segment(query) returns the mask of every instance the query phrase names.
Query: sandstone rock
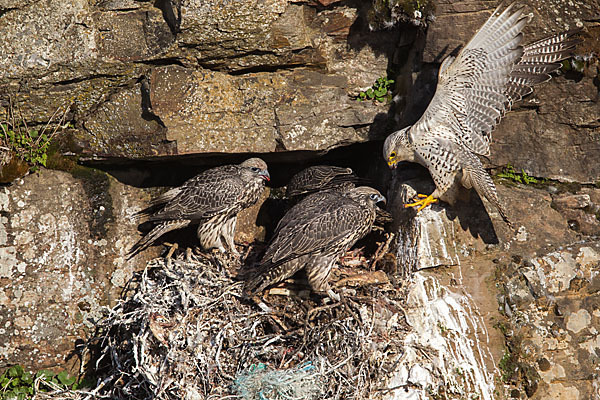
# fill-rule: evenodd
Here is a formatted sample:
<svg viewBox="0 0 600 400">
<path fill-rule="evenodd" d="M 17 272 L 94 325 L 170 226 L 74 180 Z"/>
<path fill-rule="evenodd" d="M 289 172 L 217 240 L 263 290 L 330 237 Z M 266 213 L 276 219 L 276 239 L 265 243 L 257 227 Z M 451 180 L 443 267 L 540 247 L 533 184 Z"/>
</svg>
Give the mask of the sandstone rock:
<svg viewBox="0 0 600 400">
<path fill-rule="evenodd" d="M 600 299 L 595 285 L 597 268 L 600 262 L 600 244 L 591 241 L 570 246 L 566 248 L 533 258 L 526 264 L 503 268 L 502 279 L 510 278 L 514 279 L 525 278 L 531 295 L 535 300 L 521 303 L 513 302 L 510 306 L 511 313 L 509 317 L 510 325 L 513 329 L 509 339 L 520 369 L 529 367 L 538 377 L 535 383 L 536 390 L 529 397 L 535 399 L 558 398 L 588 399 L 593 398 L 596 388 L 594 380 L 595 362 L 600 344 L 597 339 L 598 333 L 596 328 L 599 324 L 597 306 Z M 511 299 L 514 295 L 509 286 L 504 286 Z"/>
<path fill-rule="evenodd" d="M 465 45 L 498 5 L 498 1 L 488 0 L 465 1 L 437 0 L 435 4 L 435 21 L 428 28 L 426 46 L 423 53 L 423 61 L 427 63 L 433 62 L 438 63 L 446 56 Z M 591 21 L 597 18 L 597 11 L 600 5 L 597 0 L 578 0 L 572 1 L 567 8 L 561 0 L 553 0 L 549 2 L 541 0 L 525 0 L 518 3 L 527 7 L 532 14 L 533 19 L 525 29 L 525 42 L 527 43 L 552 33 L 584 26 L 583 21 Z"/>
<path fill-rule="evenodd" d="M 148 109 L 143 110 L 144 100 L 143 85 L 139 83 L 127 88 L 124 88 L 111 96 L 94 110 L 84 121 L 81 129 L 75 132 L 72 136 L 76 144 L 86 152 L 100 157 L 106 156 L 130 158 L 153 155 L 168 155 L 176 153 L 175 143 L 168 140 L 166 134 L 167 129 L 152 115 Z"/>
<path fill-rule="evenodd" d="M 75 340 L 86 338 L 93 328 L 93 321 L 100 316 L 101 306 L 109 304 L 116 299 L 120 289 L 132 275 L 133 270 L 141 267 L 149 255 L 128 263 L 123 256 L 137 238 L 136 223 L 129 218 L 146 196 L 139 190 L 125 186 L 101 173 L 91 173 L 84 182 L 64 172 L 41 170 L 39 174 L 31 174 L 0 191 L 0 279 L 1 283 L 0 296 L 0 344 L 0 368 L 13 364 L 21 364 L 33 369 L 72 365 L 77 359 L 66 359 L 75 349 Z"/>
<path fill-rule="evenodd" d="M 598 93 L 593 81 L 593 77 L 584 77 L 578 83 L 560 76 L 537 87 L 533 95 L 523 100 L 518 108 L 508 113 L 494 133 L 494 142 L 491 149 L 491 164 L 496 165 L 513 164 L 518 170 L 523 169 L 530 175 L 570 182 L 595 183 L 600 179 L 600 171 L 598 159 L 600 152 L 600 144 L 594 134 L 600 126 L 600 107 L 598 107 Z"/>
<path fill-rule="evenodd" d="M 565 195 L 560 195 L 553 198 L 552 205 L 556 208 L 560 210 L 571 209 L 582 209 L 590 205 L 590 196 L 586 194 L 573 195 L 569 194 L 563 194 Z"/>
<path fill-rule="evenodd" d="M 400 207 L 415 194 L 415 189 L 422 193 L 432 189 L 430 181 L 417 178 L 392 182 L 388 197 L 396 222 L 398 268 L 405 271 L 404 275 L 412 278 L 410 285 L 426 281 L 424 292 L 433 297 L 437 290 L 450 291 L 455 299 L 463 291 L 472 302 L 469 315 L 482 315 L 488 337 L 479 336 L 476 343 L 491 343 L 485 351 L 491 352 L 512 395 L 527 396 L 536 399 L 556 398 L 557 393 L 570 393 L 577 399 L 588 399 L 593 392 L 594 355 L 597 350 L 595 308 L 599 285 L 595 272 L 600 264 L 600 245 L 592 238 L 584 238 L 568 228 L 566 217 L 552 207 L 552 196 L 545 190 L 524 185 L 498 186 L 499 196 L 506 204 L 509 215 L 517 229 L 511 232 L 494 212 L 488 218 L 483 204 L 473 192 L 471 198 L 454 206 L 434 205 L 416 215 Z M 415 310 L 409 310 L 411 325 L 424 322 L 438 314 L 431 310 L 442 305 L 441 297 L 435 300 L 425 301 Z M 410 363 L 399 370 L 395 384 L 411 383 Z M 429 378 L 433 388 L 439 380 L 428 366 L 427 373 L 415 381 L 423 386 Z M 588 187 L 585 196 L 561 195 L 567 199 L 591 199 L 595 192 Z M 485 363 L 475 368 L 480 370 L 480 382 L 487 382 Z M 450 333 L 444 337 L 457 339 L 457 329 L 442 324 Z M 412 353 L 407 353 L 407 360 L 416 360 Z M 436 329 L 429 327 L 418 332 L 431 332 Z M 499 287 L 497 303 L 492 297 Z M 439 266 L 444 268 L 421 270 L 432 266 Z M 581 341 L 586 343 L 585 352 L 580 345 Z M 422 360 L 414 365 L 428 365 Z M 443 348 L 440 340 L 435 349 Z"/>
<path fill-rule="evenodd" d="M 367 27 L 357 23 L 360 11 L 343 4 L 319 12 L 313 7 L 284 0 L 237 2 L 157 2 L 156 7 L 150 2 L 104 1 L 95 4 L 84 1 L 66 4 L 63 0 L 51 0 L 49 15 L 40 13 L 38 6 L 22 4 L 1 15 L 0 38 L 11 44 L 0 51 L 0 104 L 7 105 L 10 98 L 28 123 L 45 123 L 58 108 L 71 108 L 68 116 L 78 129 L 68 150 L 103 158 L 135 158 L 215 152 L 268 152 L 276 150 L 327 150 L 339 146 L 383 137 L 387 132 L 383 124 L 373 124 L 377 115 L 384 124 L 386 108 L 351 99 L 350 95 L 370 86 L 379 76 L 385 76 L 388 62 L 394 51 L 397 32 L 386 32 L 369 35 Z"/>
<path fill-rule="evenodd" d="M 271 190 L 267 187 L 258 202 L 251 207 L 242 211 L 238 214 L 238 218 L 236 226 L 236 230 L 235 241 L 238 243 L 251 243 L 256 240 L 265 241 L 266 237 L 266 222 L 270 222 L 271 224 L 275 221 L 264 221 L 264 218 L 261 218 L 261 212 L 264 214 L 269 214 L 264 212 L 265 202 L 268 198 Z"/>
<path fill-rule="evenodd" d="M 250 74 L 238 76 L 204 70 L 194 71 L 181 67 L 160 67 L 153 69 L 149 83 L 149 96 L 152 114 L 145 118 L 139 109 L 143 98 L 140 85 L 122 90 L 94 111 L 83 123 L 84 130 L 75 135 L 78 145 L 90 153 L 101 156 L 137 158 L 161 155 L 211 153 L 219 152 L 232 153 L 310 150 L 325 151 L 339 146 L 383 137 L 385 133 L 382 124 L 370 125 L 383 112 L 382 108 L 371 103 L 355 101 L 348 96 L 349 84 L 345 78 L 308 70 L 301 70 Z"/>
<path fill-rule="evenodd" d="M 600 234 L 600 221 L 598 217 L 600 214 L 600 204 L 596 202 L 600 201 L 600 190 L 595 188 L 582 188 L 575 194 L 558 194 L 553 196 L 552 206 L 559 211 L 568 222 L 570 228 L 585 235 L 596 235 Z"/>
</svg>

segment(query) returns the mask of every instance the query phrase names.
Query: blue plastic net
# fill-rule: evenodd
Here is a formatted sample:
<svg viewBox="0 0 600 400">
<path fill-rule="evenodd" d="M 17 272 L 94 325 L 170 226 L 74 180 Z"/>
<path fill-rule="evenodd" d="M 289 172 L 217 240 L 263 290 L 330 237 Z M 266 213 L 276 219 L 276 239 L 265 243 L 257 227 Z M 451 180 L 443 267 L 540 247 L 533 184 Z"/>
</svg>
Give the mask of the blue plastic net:
<svg viewBox="0 0 600 400">
<path fill-rule="evenodd" d="M 266 365 L 262 363 L 256 365 L 252 365 L 249 370 L 240 374 L 234 382 L 234 389 L 244 400 L 300 400 L 317 399 L 321 391 L 321 376 L 311 361 L 307 362 L 296 368 L 283 370 L 268 369 Z"/>
</svg>

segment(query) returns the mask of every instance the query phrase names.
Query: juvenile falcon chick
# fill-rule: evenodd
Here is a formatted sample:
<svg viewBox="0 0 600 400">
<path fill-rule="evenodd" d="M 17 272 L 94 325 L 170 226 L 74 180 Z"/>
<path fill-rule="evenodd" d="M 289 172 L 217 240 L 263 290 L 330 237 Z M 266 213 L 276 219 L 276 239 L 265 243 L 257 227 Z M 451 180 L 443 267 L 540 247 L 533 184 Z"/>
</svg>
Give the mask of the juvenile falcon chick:
<svg viewBox="0 0 600 400">
<path fill-rule="evenodd" d="M 259 158 L 251 158 L 237 165 L 226 165 L 207 170 L 186 181 L 182 186 L 170 190 L 150 202 L 150 209 L 160 208 L 152 214 L 144 210 L 136 215 L 141 216 L 149 216 L 148 220 L 157 225 L 128 251 L 128 259 L 145 249 L 166 232 L 192 225 L 198 224 L 197 234 L 202 248 L 206 250 L 217 248 L 222 252 L 226 251 L 222 240 L 232 253 L 239 255 L 235 247 L 234 238 L 237 215 L 240 211 L 251 206 L 257 202 L 263 192 L 265 182 L 271 179 L 265 162 Z"/>
<path fill-rule="evenodd" d="M 256 275 L 245 283 L 245 293 L 254 294 L 259 293 L 267 287 L 288 278 L 301 269 L 305 268 L 311 288 L 316 292 L 327 292 L 332 299 L 340 298 L 329 288 L 328 277 L 334 264 L 352 245 L 371 230 L 376 214 L 376 204 L 386 198 L 373 188 L 361 186 L 342 193 L 331 191 L 320 192 L 310 195 L 291 208 L 284 216 L 277 226 L 273 237 L 262 259 Z"/>
<path fill-rule="evenodd" d="M 290 198 L 297 201 L 307 194 L 325 191 L 335 191 L 341 193 L 346 192 L 361 184 L 363 185 L 368 184 L 369 180 L 356 176 L 351 168 L 347 168 L 327 165 L 318 165 L 303 169 L 292 177 L 287 185 L 286 192 L 286 197 Z M 376 206 L 377 213 L 375 225 L 382 226 L 392 221 L 392 215 L 388 212 Z"/>
<path fill-rule="evenodd" d="M 290 180 L 286 189 L 286 195 L 288 198 L 316 192 L 324 189 L 349 188 L 355 187 L 355 184 L 363 180 L 354 174 L 351 168 L 347 168 L 327 165 L 318 165 L 306 168 L 294 175 Z"/>
<path fill-rule="evenodd" d="M 560 67 L 560 61 L 568 57 L 578 41 L 571 37 L 578 31 L 570 31 L 554 35 L 525 46 L 521 45 L 523 29 L 529 19 L 520 8 L 516 9 L 511 4 L 502 12 L 499 6 L 465 47 L 454 57 L 447 57 L 440 66 L 436 92 L 424 114 L 415 124 L 391 134 L 384 143 L 383 155 L 390 168 L 395 168 L 400 160 L 419 163 L 428 169 L 436 185 L 435 191 L 429 196 L 419 194 L 420 200 L 404 207 L 419 207 L 419 211 L 439 199 L 454 205 L 460 187 L 473 188 L 496 207 L 501 217 L 510 225 L 505 209 L 499 201 L 494 183 L 483 167 L 478 155 L 489 155 L 491 132 L 513 103 L 532 91 L 532 86 L 551 79 L 549 74 Z"/>
</svg>

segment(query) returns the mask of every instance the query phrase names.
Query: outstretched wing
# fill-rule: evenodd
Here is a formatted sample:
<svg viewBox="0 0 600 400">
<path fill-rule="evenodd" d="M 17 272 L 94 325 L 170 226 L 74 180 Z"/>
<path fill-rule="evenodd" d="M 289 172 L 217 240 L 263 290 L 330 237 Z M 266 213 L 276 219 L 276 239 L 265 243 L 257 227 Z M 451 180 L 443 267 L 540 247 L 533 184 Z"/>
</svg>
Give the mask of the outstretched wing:
<svg viewBox="0 0 600 400">
<path fill-rule="evenodd" d="M 411 131 L 413 135 L 436 134 L 430 128 L 441 125 L 448 127 L 455 137 L 449 139 L 461 144 L 474 153 L 481 155 L 489 155 L 489 145 L 491 138 L 491 133 L 501 118 L 511 107 L 512 103 L 531 91 L 531 86 L 549 79 L 549 74 L 560 66 L 559 61 L 569 56 L 571 50 L 578 41 L 569 39 L 576 31 L 567 32 L 544 39 L 522 48 L 522 30 L 528 21 L 521 8 L 515 9 L 511 4 L 503 12 L 498 8 L 454 59 L 450 57 L 446 58 L 440 68 L 436 93 L 424 114 Z"/>
<path fill-rule="evenodd" d="M 507 89 L 507 93 L 510 99 L 508 108 L 510 108 L 514 102 L 519 100 L 524 96 L 532 92 L 532 86 L 546 81 L 552 78 L 549 74 L 560 68 L 562 60 L 571 56 L 573 50 L 580 40 L 572 37 L 580 32 L 580 28 L 560 33 L 540 40 L 523 47 L 523 55 L 518 63 L 511 72 Z"/>
</svg>

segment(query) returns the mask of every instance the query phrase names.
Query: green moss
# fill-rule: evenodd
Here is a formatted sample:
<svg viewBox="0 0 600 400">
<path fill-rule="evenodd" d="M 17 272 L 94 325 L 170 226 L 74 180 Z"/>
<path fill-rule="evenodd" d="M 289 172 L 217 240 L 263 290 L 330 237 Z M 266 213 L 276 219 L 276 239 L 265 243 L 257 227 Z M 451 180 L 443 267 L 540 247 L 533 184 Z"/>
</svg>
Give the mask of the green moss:
<svg viewBox="0 0 600 400">
<path fill-rule="evenodd" d="M 0 172 L 0 183 L 9 183 L 23 176 L 28 172 L 30 167 L 28 163 L 16 157 L 11 157 L 7 164 L 3 165 Z"/>
<path fill-rule="evenodd" d="M 502 178 L 511 181 L 527 185 L 536 184 L 543 184 L 549 181 L 545 178 L 538 178 L 529 176 L 522 168 L 520 172 L 516 171 L 512 165 L 508 162 L 507 166 L 503 167 L 501 172 L 496 175 L 498 178 Z"/>
<path fill-rule="evenodd" d="M 505 351 L 498 365 L 501 372 L 501 378 L 504 383 L 509 383 L 513 380 L 513 376 L 518 372 L 518 365 L 517 360 L 514 354 L 507 348 L 505 348 Z"/>
<path fill-rule="evenodd" d="M 49 392 L 52 388 L 50 384 L 63 390 L 76 390 L 82 388 L 90 388 L 94 386 L 95 380 L 88 378 L 78 378 L 70 375 L 65 371 L 55 373 L 49 370 L 41 370 L 34 374 L 27 371 L 20 365 L 15 365 L 5 370 L 0 377 L 0 400 L 10 399 L 21 400 L 32 398 L 33 395 L 40 392 Z"/>
<path fill-rule="evenodd" d="M 503 383 L 522 387 L 530 398 L 537 390 L 538 384 L 540 377 L 535 366 L 530 364 L 530 361 L 523 351 L 522 346 L 522 337 L 518 335 L 509 335 L 509 328 L 503 324 L 497 323 L 495 327 L 501 330 L 505 338 L 505 351 L 498 365 L 501 375 L 501 379 Z"/>
</svg>

